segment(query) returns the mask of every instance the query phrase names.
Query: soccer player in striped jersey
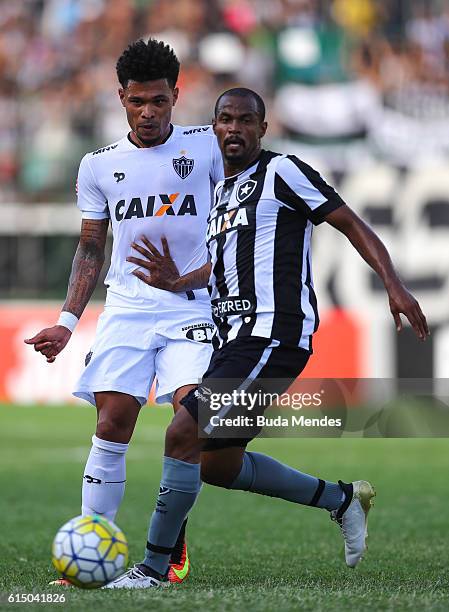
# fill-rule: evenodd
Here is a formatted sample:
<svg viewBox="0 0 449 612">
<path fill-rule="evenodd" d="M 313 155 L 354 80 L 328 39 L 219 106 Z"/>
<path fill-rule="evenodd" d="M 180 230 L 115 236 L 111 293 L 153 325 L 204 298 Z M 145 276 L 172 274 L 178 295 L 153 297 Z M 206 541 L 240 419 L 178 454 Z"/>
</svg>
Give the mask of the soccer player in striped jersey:
<svg viewBox="0 0 449 612">
<path fill-rule="evenodd" d="M 325 221 L 346 235 L 357 251 L 378 274 L 384 283 L 397 329 L 401 329 L 401 312 L 406 317 L 421 340 L 429 334 L 426 320 L 418 303 L 401 282 L 383 244 L 370 228 L 351 210 L 317 172 L 296 157 L 263 150 L 260 144 L 266 130 L 264 102 L 255 92 L 241 88 L 227 91 L 216 102 L 214 129 L 223 155 L 226 179 L 217 185 L 207 233 L 207 241 L 211 262 L 195 273 L 185 275 L 173 274 L 173 265 L 168 248 L 163 255 L 150 243 L 138 249 L 143 258 L 137 261 L 151 273 L 140 277 L 148 284 L 183 292 L 202 275 L 204 284 L 209 283 L 213 312 L 218 331 L 216 349 L 200 386 L 187 394 L 167 431 L 161 490 L 149 530 L 146 555 L 143 562 L 109 585 L 110 588 L 144 588 L 162 585 L 179 528 L 195 501 L 202 480 L 213 485 L 277 497 L 296 503 L 326 509 L 342 529 L 347 566 L 355 567 L 366 549 L 367 518 L 374 494 L 372 484 L 362 480 L 350 483 L 325 481 L 287 466 L 266 455 L 245 450 L 251 438 L 223 437 L 223 427 L 217 438 L 213 416 L 244 415 L 243 408 L 223 401 L 218 410 L 211 410 L 210 393 L 220 379 L 238 381 L 236 388 L 257 394 L 269 380 L 278 379 L 276 391 L 281 394 L 304 368 L 312 352 L 312 337 L 318 326 L 317 302 L 313 288 L 310 242 L 313 226 Z M 164 513 L 157 511 L 163 503 Z"/>
</svg>

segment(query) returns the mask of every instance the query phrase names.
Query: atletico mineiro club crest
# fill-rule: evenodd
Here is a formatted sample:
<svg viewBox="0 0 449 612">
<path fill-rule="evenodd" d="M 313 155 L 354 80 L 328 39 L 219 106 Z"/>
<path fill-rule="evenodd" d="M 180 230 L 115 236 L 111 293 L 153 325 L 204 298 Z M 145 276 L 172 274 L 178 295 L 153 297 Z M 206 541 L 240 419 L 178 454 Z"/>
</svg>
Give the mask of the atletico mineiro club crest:
<svg viewBox="0 0 449 612">
<path fill-rule="evenodd" d="M 175 158 L 172 160 L 174 169 L 180 178 L 183 179 L 187 178 L 193 170 L 194 166 L 194 159 L 189 159 L 184 156 L 179 158 Z"/>
</svg>

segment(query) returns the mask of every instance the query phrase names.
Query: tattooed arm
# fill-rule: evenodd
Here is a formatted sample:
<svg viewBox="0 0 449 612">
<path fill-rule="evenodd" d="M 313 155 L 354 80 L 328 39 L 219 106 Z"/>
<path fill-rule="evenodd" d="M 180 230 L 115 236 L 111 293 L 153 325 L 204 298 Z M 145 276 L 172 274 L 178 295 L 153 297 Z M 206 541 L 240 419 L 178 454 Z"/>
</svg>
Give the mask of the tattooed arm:
<svg viewBox="0 0 449 612">
<path fill-rule="evenodd" d="M 82 223 L 80 239 L 76 253 L 73 261 L 66 300 L 61 310 L 70 312 L 79 318 L 83 312 L 95 288 L 105 258 L 104 253 L 109 221 L 108 219 L 98 220 L 94 220 L 84 219 Z"/>
<path fill-rule="evenodd" d="M 96 220 L 84 219 L 82 223 L 80 239 L 73 261 L 66 299 L 62 309 L 80 318 L 95 288 L 105 257 L 104 253 L 109 219 Z M 32 338 L 25 340 L 26 344 L 34 345 L 34 350 L 41 353 L 47 358 L 47 362 L 52 363 L 68 342 L 71 336 L 71 332 L 68 328 L 61 325 L 56 325 L 42 330 Z"/>
<path fill-rule="evenodd" d="M 163 254 L 144 236 L 140 237 L 145 246 L 132 242 L 131 247 L 141 254 L 145 259 L 130 256 L 126 260 L 147 270 L 150 274 L 145 274 L 142 270 L 134 269 L 133 274 L 148 285 L 173 292 L 185 292 L 190 290 L 199 289 L 207 287 L 209 277 L 211 270 L 211 264 L 208 262 L 199 268 L 181 276 L 171 255 L 168 243 L 165 237 L 161 238 Z"/>
<path fill-rule="evenodd" d="M 201 267 L 191 272 L 179 277 L 178 281 L 175 285 L 174 291 L 181 292 L 197 289 L 199 289 L 207 287 L 210 275 L 211 269 L 211 265 L 209 261 Z"/>
</svg>

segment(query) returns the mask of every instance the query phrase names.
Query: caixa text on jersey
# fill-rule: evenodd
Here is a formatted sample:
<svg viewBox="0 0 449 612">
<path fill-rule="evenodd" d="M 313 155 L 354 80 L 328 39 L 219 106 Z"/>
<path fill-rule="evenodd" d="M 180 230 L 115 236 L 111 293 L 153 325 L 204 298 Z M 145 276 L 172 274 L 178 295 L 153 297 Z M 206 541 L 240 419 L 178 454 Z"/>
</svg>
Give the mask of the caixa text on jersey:
<svg viewBox="0 0 449 612">
<path fill-rule="evenodd" d="M 197 211 L 194 197 L 191 193 L 180 197 L 179 193 L 173 194 L 168 194 L 150 195 L 144 200 L 139 197 L 134 197 L 129 201 L 123 199 L 117 202 L 115 206 L 115 217 L 117 221 L 128 220 L 133 218 L 156 217 L 165 215 L 178 216 L 186 215 L 197 216 Z"/>
</svg>

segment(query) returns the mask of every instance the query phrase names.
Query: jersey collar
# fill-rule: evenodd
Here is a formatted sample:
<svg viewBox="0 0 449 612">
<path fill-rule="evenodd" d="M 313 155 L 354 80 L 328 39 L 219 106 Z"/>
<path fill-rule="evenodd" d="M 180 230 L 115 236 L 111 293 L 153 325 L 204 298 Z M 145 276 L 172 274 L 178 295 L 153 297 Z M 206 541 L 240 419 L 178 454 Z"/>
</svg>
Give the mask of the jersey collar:
<svg viewBox="0 0 449 612">
<path fill-rule="evenodd" d="M 128 133 L 127 136 L 128 141 L 136 148 L 140 149 L 141 148 L 154 148 L 165 144 L 172 136 L 174 131 L 174 127 L 173 124 L 170 124 L 170 129 L 168 134 L 164 140 L 160 143 L 154 147 L 142 147 L 140 146 L 131 139 L 131 132 Z"/>
<path fill-rule="evenodd" d="M 225 182 L 231 181 L 236 179 L 240 176 L 247 172 L 250 169 L 257 165 L 260 161 L 264 152 L 263 148 L 259 153 L 258 157 L 249 164 L 242 170 L 234 175 L 225 178 L 224 181 Z"/>
</svg>

